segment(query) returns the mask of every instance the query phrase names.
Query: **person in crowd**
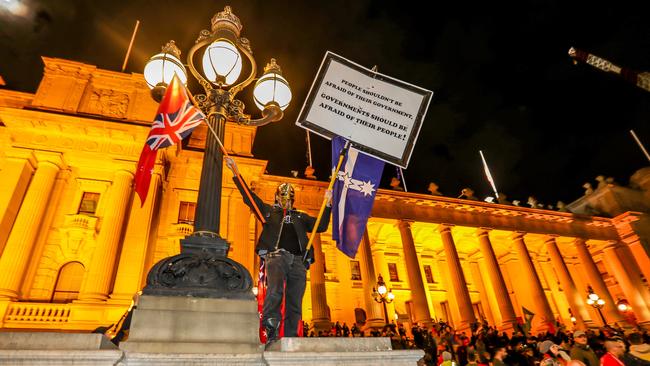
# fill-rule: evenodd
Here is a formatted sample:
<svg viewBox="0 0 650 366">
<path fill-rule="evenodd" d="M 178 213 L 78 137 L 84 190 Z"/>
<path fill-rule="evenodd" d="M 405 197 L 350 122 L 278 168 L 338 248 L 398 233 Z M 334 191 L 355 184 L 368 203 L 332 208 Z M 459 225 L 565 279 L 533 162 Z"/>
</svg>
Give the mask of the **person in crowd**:
<svg viewBox="0 0 650 366">
<path fill-rule="evenodd" d="M 550 340 L 544 340 L 539 346 L 539 350 L 543 357 L 539 364 L 542 366 L 563 366 L 566 364 L 566 360 L 560 356 L 560 346 L 556 344 Z"/>
<path fill-rule="evenodd" d="M 621 339 L 617 338 L 613 338 L 605 341 L 604 345 L 606 350 L 606 354 L 601 357 L 600 362 L 600 366 L 623 366 L 625 365 L 621 359 L 625 353 L 625 345 Z"/>
<path fill-rule="evenodd" d="M 495 349 L 494 355 L 492 359 L 492 362 L 493 366 L 506 366 L 506 362 L 505 364 L 504 359 L 505 358 L 507 354 L 506 347 L 500 346 Z"/>
<path fill-rule="evenodd" d="M 629 335 L 628 339 L 630 343 L 630 351 L 626 355 L 625 365 L 629 363 L 644 364 L 644 363 L 640 361 L 645 361 L 645 365 L 650 365 L 650 344 L 644 343 L 643 338 L 640 333 L 634 332 Z"/>
<path fill-rule="evenodd" d="M 574 344 L 570 351 L 570 358 L 573 360 L 577 360 L 583 362 L 587 366 L 599 366 L 600 362 L 596 354 L 593 349 L 589 346 L 586 332 L 579 330 L 573 333 Z"/>
</svg>

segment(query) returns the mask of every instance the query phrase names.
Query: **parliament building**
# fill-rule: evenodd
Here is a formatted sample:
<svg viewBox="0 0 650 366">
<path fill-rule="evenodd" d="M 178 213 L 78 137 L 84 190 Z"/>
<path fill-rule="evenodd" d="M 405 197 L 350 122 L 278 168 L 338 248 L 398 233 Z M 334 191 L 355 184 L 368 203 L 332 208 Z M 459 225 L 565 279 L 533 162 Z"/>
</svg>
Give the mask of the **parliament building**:
<svg viewBox="0 0 650 366">
<path fill-rule="evenodd" d="M 35 94 L 0 89 L 0 330 L 45 330 L 67 332 L 85 332 L 115 323 L 126 313 L 136 293 L 144 287 L 149 269 L 160 260 L 180 252 L 180 240 L 192 233 L 206 130 L 205 125 L 196 129 L 184 147 L 171 147 L 158 154 L 147 199 L 142 207 L 132 188 L 136 164 L 157 108 L 142 75 L 103 70 L 80 62 L 44 57 L 44 75 Z M 380 189 L 356 259 L 351 259 L 338 251 L 328 231 L 315 237 L 316 262 L 309 270 L 302 318 L 321 329 L 336 321 L 378 328 L 388 320 L 411 324 L 444 320 L 459 330 L 467 330 L 474 321 L 484 320 L 509 333 L 524 317 L 524 309 L 534 313 L 532 331 L 542 331 L 561 323 L 568 328 L 600 327 L 603 323 L 650 327 L 650 219 L 650 167 L 635 172 L 629 187 L 608 184 L 570 204 L 571 213 Z M 244 177 L 261 198 L 271 203 L 278 183 L 289 181 L 296 189 L 296 207 L 317 215 L 327 182 L 265 174 L 266 162 L 251 155 L 257 128 L 227 122 L 224 144 L 237 162 Z M 253 249 L 261 228 L 224 169 L 220 234 L 231 243 L 229 257 L 246 266 L 256 282 L 258 261 Z M 380 274 L 395 297 L 386 309 L 372 297 Z M 600 309 L 587 303 L 589 291 L 605 301 Z"/>
</svg>

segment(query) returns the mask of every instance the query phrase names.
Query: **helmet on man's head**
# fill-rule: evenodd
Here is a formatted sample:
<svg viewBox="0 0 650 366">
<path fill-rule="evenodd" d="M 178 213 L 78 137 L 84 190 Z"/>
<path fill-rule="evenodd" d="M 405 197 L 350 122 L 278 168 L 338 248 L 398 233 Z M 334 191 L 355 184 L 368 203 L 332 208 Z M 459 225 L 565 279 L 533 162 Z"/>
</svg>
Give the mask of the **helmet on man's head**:
<svg viewBox="0 0 650 366">
<path fill-rule="evenodd" d="M 286 182 L 279 185 L 276 190 L 275 197 L 275 202 L 282 206 L 286 206 L 286 204 L 289 200 L 293 204 L 295 194 L 293 186 L 289 183 Z"/>
</svg>

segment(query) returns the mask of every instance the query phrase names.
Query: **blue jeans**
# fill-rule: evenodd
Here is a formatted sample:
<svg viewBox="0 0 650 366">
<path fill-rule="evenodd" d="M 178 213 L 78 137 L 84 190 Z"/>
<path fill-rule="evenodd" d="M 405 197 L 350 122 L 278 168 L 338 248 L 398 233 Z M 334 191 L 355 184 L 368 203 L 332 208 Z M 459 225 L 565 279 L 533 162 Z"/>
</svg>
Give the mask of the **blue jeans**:
<svg viewBox="0 0 650 366">
<path fill-rule="evenodd" d="M 277 251 L 279 252 L 270 253 L 265 256 L 266 266 L 267 286 L 263 309 L 263 324 L 278 324 L 281 317 L 281 304 L 286 291 L 285 306 L 284 329 L 284 336 L 289 337 L 297 337 L 298 326 L 302 313 L 302 301 L 306 285 L 306 269 L 303 263 L 302 256 L 294 255 L 285 251 Z"/>
</svg>

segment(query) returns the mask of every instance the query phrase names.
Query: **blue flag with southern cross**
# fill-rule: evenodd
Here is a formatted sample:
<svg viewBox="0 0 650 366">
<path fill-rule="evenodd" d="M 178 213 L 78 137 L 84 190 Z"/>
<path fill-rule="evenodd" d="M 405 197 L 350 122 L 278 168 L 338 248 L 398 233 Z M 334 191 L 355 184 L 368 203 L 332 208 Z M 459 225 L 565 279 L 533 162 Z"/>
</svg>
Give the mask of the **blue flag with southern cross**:
<svg viewBox="0 0 650 366">
<path fill-rule="evenodd" d="M 332 239 L 336 241 L 338 249 L 351 258 L 355 258 L 359 244 L 365 232 L 367 221 L 370 215 L 383 170 L 384 162 L 371 156 L 365 154 L 351 147 L 344 159 L 333 188 L 332 205 Z M 339 155 L 345 144 L 345 138 L 335 136 L 332 140 L 332 158 L 333 166 L 336 167 L 339 159 Z"/>
</svg>

